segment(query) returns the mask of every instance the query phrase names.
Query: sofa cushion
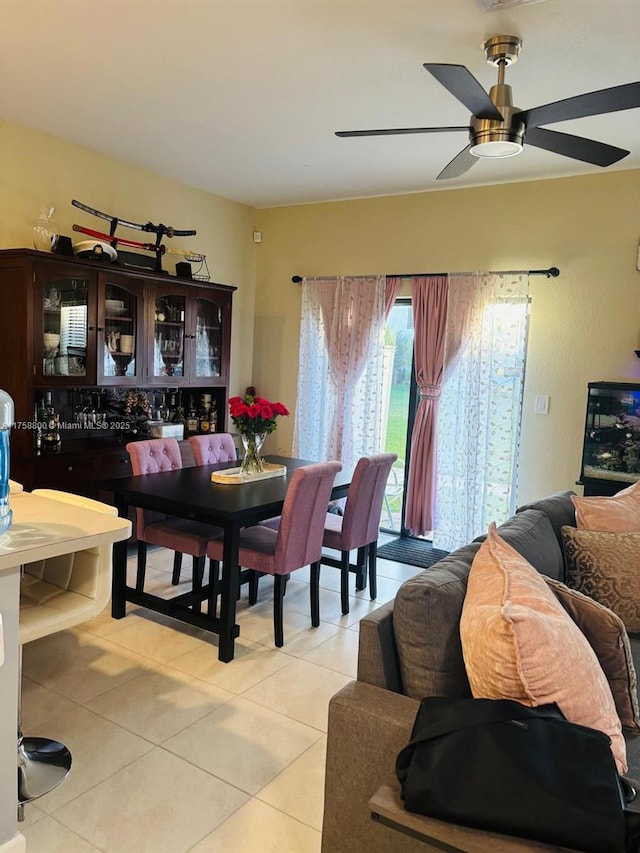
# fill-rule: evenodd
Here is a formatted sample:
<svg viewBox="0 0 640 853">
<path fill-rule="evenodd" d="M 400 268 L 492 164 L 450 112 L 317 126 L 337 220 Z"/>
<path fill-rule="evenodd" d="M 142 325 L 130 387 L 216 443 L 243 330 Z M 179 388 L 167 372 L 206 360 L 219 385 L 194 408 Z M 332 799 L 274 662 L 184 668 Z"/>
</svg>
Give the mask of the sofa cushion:
<svg viewBox="0 0 640 853">
<path fill-rule="evenodd" d="M 453 552 L 429 568 L 403 583 L 396 595 L 393 612 L 393 625 L 404 693 L 417 700 L 427 696 L 440 696 L 454 698 L 465 698 L 471 695 L 462 655 L 459 632 L 459 622 L 466 590 L 466 583 L 473 558 L 481 543 L 471 543 Z"/>
<path fill-rule="evenodd" d="M 499 536 L 510 545 L 540 573 L 557 580 L 564 580 L 564 563 L 562 551 L 555 538 L 552 525 L 546 514 L 539 510 L 525 510 L 513 516 L 498 527 Z"/>
<path fill-rule="evenodd" d="M 467 579 L 473 558 L 481 544 L 479 540 L 454 552 L 403 584 L 396 595 L 393 614 L 393 623 L 404 693 L 419 700 L 425 696 L 466 697 L 471 695 L 463 660 L 458 627 L 466 590 Z M 531 510 L 510 518 L 499 528 L 500 535 L 540 571 L 556 579 L 561 578 L 564 571 L 562 555 L 548 518 L 540 511 Z"/>
<path fill-rule="evenodd" d="M 577 528 L 588 530 L 594 530 L 616 532 L 640 532 L 640 481 L 612 496 L 598 497 L 583 497 L 573 496 L 572 501 L 575 507 Z"/>
<path fill-rule="evenodd" d="M 540 575 L 518 552 L 501 538 L 492 523 L 487 538 L 473 559 L 460 624 L 461 641 L 466 668 L 473 695 L 477 698 L 507 698 L 532 706 L 556 703 L 569 721 L 603 731 L 611 738 L 611 748 L 620 772 L 626 772 L 626 750 L 620 722 L 606 677 L 591 646 Z"/>
<path fill-rule="evenodd" d="M 550 578 L 545 578 L 548 584 L 564 608 L 585 636 L 593 649 L 604 672 L 610 686 L 618 715 L 624 728 L 635 733 L 640 733 L 640 711 L 637 692 L 638 686 L 629 637 L 622 621 L 612 610 L 578 591 Z"/>
<path fill-rule="evenodd" d="M 568 582 L 571 587 L 594 599 L 609 608 L 621 618 L 627 630 L 635 633 L 640 632 L 640 533 L 613 532 L 594 530 L 582 530 L 568 527 L 563 529 L 563 535 Z"/>
<path fill-rule="evenodd" d="M 527 510 L 536 510 L 544 512 L 548 518 L 554 531 L 558 543 L 562 548 L 562 541 L 561 528 L 566 525 L 575 526 L 575 508 L 572 502 L 572 498 L 575 494 L 573 490 L 568 490 L 555 493 L 546 497 L 519 507 L 516 512 L 520 513 Z"/>
</svg>

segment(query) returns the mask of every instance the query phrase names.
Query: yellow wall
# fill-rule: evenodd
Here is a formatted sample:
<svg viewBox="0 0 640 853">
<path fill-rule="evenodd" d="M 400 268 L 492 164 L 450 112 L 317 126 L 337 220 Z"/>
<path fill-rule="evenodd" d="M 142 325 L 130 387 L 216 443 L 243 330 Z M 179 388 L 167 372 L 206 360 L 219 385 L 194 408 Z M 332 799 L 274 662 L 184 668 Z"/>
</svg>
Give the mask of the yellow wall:
<svg viewBox="0 0 640 853">
<path fill-rule="evenodd" d="M 531 278 L 532 307 L 522 430 L 519 500 L 524 501 L 561 489 L 574 487 L 580 468 L 587 382 L 604 379 L 640 380 L 640 362 L 633 353 L 640 345 L 640 273 L 635 269 L 640 228 L 640 170 L 630 170 L 566 179 L 262 210 L 256 213 L 256 226 L 263 234 L 258 248 L 253 380 L 262 394 L 295 408 L 299 341 L 300 287 L 291 283 L 291 275 L 318 275 L 528 269 L 558 266 L 562 273 L 558 279 Z M 268 449 L 290 452 L 294 418 L 281 420 L 278 430 L 269 438 Z M 550 394 L 549 416 L 534 415 L 534 399 L 536 394 Z"/>
<path fill-rule="evenodd" d="M 20 126 L 0 121 L 0 248 L 32 247 L 32 223 L 43 203 L 56 206 L 54 218 L 62 234 L 81 239 L 71 228 L 75 223 L 100 231 L 109 224 L 73 207 L 70 201 L 75 198 L 93 207 L 132 221 L 162 223 L 183 229 L 196 228 L 196 237 L 174 238 L 174 246 L 205 253 L 212 281 L 238 286 L 233 298 L 233 322 L 230 388 L 232 393 L 250 383 L 252 370 L 253 322 L 255 279 L 255 252 L 252 237 L 254 213 L 251 208 L 161 177 L 96 152 Z M 144 240 L 144 234 L 122 228 L 117 233 L 132 240 Z M 163 268 L 173 271 L 173 263 L 163 261 Z"/>
</svg>

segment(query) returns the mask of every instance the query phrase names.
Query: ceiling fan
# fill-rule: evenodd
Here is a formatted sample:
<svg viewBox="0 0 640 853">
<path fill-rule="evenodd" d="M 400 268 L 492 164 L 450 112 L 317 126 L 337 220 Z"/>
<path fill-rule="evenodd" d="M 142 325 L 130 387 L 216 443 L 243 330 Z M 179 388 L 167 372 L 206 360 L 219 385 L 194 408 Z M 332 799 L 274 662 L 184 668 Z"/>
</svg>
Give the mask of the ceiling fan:
<svg viewBox="0 0 640 853">
<path fill-rule="evenodd" d="M 456 178 L 466 172 L 481 158 L 502 158 L 518 155 L 527 144 L 585 162 L 604 167 L 617 162 L 629 154 L 627 150 L 578 136 L 546 129 L 540 125 L 640 107 L 640 81 L 584 94 L 525 110 L 513 106 L 511 86 L 504 83 L 505 68 L 517 61 L 522 43 L 520 37 L 496 34 L 483 43 L 487 62 L 498 68 L 498 81 L 488 93 L 465 66 L 453 64 L 424 63 L 424 68 L 472 112 L 470 124 L 464 126 L 378 129 L 335 132 L 337 137 L 354 137 L 466 131 L 470 141 L 440 172 L 436 179 Z"/>
</svg>

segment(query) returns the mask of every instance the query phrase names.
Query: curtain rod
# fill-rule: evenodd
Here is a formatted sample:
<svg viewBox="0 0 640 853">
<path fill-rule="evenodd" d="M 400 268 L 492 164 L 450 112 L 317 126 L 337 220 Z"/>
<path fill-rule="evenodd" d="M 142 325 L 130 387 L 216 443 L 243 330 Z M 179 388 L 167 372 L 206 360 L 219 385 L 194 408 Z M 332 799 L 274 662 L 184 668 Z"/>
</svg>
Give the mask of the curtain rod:
<svg viewBox="0 0 640 853">
<path fill-rule="evenodd" d="M 553 277 L 558 277 L 560 273 L 559 267 L 551 267 L 547 269 L 533 270 L 527 270 L 528 275 L 544 275 L 548 278 Z M 405 278 L 423 277 L 436 276 L 447 276 L 448 273 L 423 273 L 415 273 L 395 274 L 389 275 L 386 277 Z M 502 271 L 487 271 L 491 274 L 504 274 L 519 273 L 524 271 L 512 270 L 504 270 Z M 291 280 L 294 283 L 301 283 L 304 279 L 298 275 L 294 275 Z M 375 276 L 351 276 L 351 278 L 370 278 Z"/>
</svg>

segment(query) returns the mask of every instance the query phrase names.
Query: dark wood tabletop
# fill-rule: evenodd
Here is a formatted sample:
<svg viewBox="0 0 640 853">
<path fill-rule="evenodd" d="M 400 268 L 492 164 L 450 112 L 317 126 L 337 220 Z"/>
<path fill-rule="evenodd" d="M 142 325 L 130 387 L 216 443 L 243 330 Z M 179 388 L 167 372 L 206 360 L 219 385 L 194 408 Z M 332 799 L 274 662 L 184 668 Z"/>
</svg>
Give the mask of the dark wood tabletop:
<svg viewBox="0 0 640 853">
<path fill-rule="evenodd" d="M 114 493 L 116 497 L 130 505 L 222 525 L 226 522 L 241 520 L 244 526 L 280 513 L 292 473 L 298 468 L 312 463 L 305 460 L 276 456 L 267 456 L 265 461 L 286 466 L 287 471 L 285 475 L 248 483 L 213 483 L 210 478 L 212 472 L 238 466 L 237 462 L 183 468 L 158 474 L 137 475 L 99 482 L 100 488 Z M 333 499 L 346 495 L 350 483 L 352 472 L 343 470 L 336 475 L 332 495 Z"/>
</svg>

